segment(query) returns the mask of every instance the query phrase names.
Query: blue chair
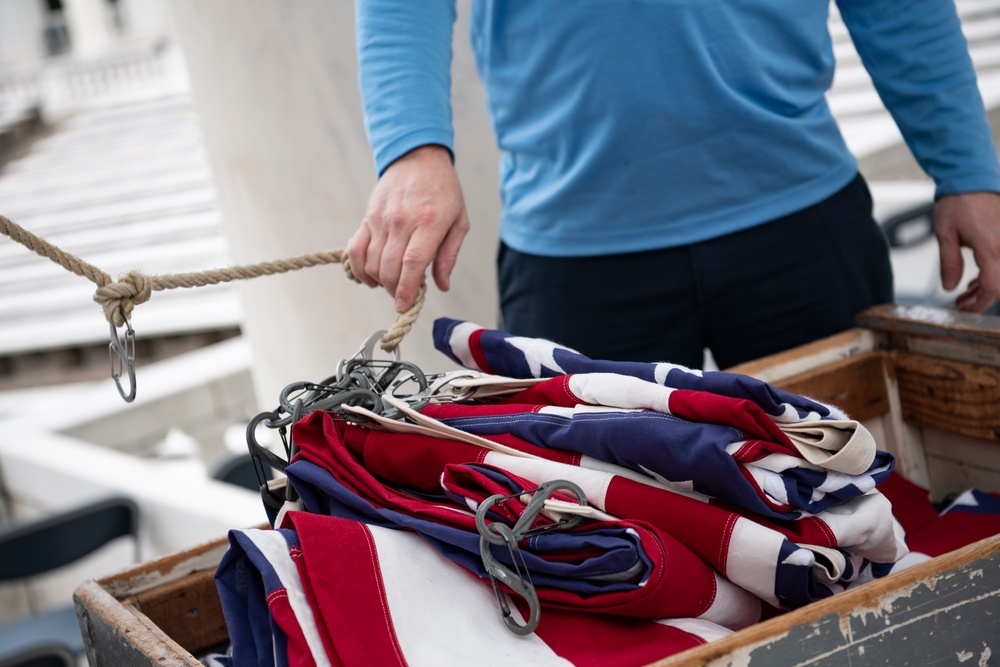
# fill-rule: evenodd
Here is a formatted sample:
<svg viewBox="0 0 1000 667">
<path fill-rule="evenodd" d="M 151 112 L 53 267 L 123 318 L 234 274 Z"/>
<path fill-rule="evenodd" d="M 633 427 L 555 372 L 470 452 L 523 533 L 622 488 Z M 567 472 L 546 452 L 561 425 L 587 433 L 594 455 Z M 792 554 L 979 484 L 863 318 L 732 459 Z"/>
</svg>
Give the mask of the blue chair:
<svg viewBox="0 0 1000 667">
<path fill-rule="evenodd" d="M 76 667 L 77 659 L 71 652 L 64 647 L 57 645 L 53 646 L 42 646 L 30 649 L 4 659 L 0 659 L 0 667 Z"/>
<path fill-rule="evenodd" d="M 263 474 L 265 481 L 273 478 L 273 470 L 265 465 L 255 469 L 255 463 L 252 457 L 247 453 L 238 453 L 224 457 L 210 472 L 210 476 L 214 479 L 239 486 L 254 491 L 259 491 L 262 483 L 258 475 Z"/>
<path fill-rule="evenodd" d="M 29 520 L 13 521 L 0 526 L 0 582 L 26 581 L 31 578 L 70 564 L 88 555 L 117 538 L 131 536 L 135 545 L 135 560 L 139 561 L 139 543 L 138 534 L 139 512 L 134 500 L 124 497 L 112 497 L 77 506 L 57 514 Z M 0 667 L 4 667 L 17 656 L 26 656 L 38 662 L 10 662 L 11 665 L 57 665 L 61 650 L 73 656 L 83 656 L 84 644 L 74 607 L 70 605 L 34 614 L 0 626 Z"/>
</svg>

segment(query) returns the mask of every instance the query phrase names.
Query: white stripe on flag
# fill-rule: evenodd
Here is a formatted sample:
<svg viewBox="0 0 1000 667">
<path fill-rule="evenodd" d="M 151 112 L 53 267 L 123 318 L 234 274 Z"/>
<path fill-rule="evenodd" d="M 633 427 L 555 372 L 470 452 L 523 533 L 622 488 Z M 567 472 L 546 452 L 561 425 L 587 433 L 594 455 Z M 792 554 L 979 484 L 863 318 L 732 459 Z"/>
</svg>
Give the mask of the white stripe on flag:
<svg viewBox="0 0 1000 667">
<path fill-rule="evenodd" d="M 439 667 L 444 664 L 509 666 L 513 665 L 566 666 L 571 664 L 557 655 L 536 634 L 516 636 L 502 622 L 498 602 L 489 584 L 479 580 L 446 558 L 416 535 L 407 532 L 368 526 L 375 544 L 392 626 L 409 667 Z M 516 614 L 517 610 L 511 604 L 511 611 Z"/>
<path fill-rule="evenodd" d="M 744 518 L 739 518 L 733 527 L 729 543 L 726 561 L 726 577 L 731 581 L 749 590 L 773 606 L 779 605 L 775 592 L 776 569 L 780 555 L 780 549 L 783 542 L 780 535 L 773 531 Z"/>
<path fill-rule="evenodd" d="M 305 596 L 298 570 L 289 553 L 289 546 L 280 533 L 273 531 L 266 531 L 258 529 L 250 529 L 243 532 L 262 553 L 274 569 L 287 594 L 290 605 L 316 663 L 317 667 L 331 667 L 320 636 L 312 610 Z"/>
<path fill-rule="evenodd" d="M 721 639 L 731 634 L 733 632 L 714 623 L 700 619 L 686 618 L 679 618 L 677 619 L 661 619 L 656 622 L 662 625 L 670 626 L 704 639 L 706 643 Z"/>
</svg>

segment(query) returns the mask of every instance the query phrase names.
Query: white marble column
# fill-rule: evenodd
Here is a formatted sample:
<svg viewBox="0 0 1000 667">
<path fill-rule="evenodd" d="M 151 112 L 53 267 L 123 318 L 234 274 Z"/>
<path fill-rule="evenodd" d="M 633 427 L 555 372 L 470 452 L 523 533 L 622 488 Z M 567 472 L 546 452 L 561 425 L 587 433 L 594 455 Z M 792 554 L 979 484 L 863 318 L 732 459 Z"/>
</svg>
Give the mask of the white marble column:
<svg viewBox="0 0 1000 667">
<path fill-rule="evenodd" d="M 64 13 L 70 36 L 71 49 L 75 53 L 83 55 L 98 53 L 108 48 L 113 42 L 115 38 L 112 25 L 110 9 L 107 0 L 63 0 Z"/>
<path fill-rule="evenodd" d="M 173 0 L 170 4 L 176 32 L 184 52 L 213 169 L 233 262 L 249 263 L 345 246 L 360 220 L 374 180 L 372 159 L 364 132 L 356 68 L 353 3 L 346 0 L 249 0 L 239 3 Z M 261 407 L 274 407 L 279 389 L 294 380 L 319 380 L 333 373 L 337 361 L 352 354 L 369 333 L 390 326 L 396 317 L 389 296 L 346 280 L 339 265 L 249 281 L 240 286 L 246 316 L 244 329 L 254 352 L 254 380 Z M 433 288 L 416 327 L 402 343 L 402 356 L 429 371 L 447 370 L 454 365 L 431 347 L 431 325 L 436 316 L 447 315 L 493 326 L 496 316 L 494 256 L 499 205 L 497 190 L 497 154 L 485 110 L 484 96 L 474 70 L 467 34 L 468 0 L 461 1 L 457 33 L 453 85 L 458 161 L 473 228 L 465 243 L 449 292 L 444 295 Z"/>
<path fill-rule="evenodd" d="M 123 27 L 128 39 L 153 40 L 167 38 L 172 32 L 169 10 L 167 6 L 168 0 L 118 0 L 122 17 Z"/>
</svg>

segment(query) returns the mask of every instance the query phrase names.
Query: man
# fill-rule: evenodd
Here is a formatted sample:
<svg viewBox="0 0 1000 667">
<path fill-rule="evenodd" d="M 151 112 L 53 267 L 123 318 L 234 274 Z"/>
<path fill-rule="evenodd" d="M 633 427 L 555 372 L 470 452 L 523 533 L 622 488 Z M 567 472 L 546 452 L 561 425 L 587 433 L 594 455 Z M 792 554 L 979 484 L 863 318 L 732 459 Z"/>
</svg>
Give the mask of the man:
<svg viewBox="0 0 1000 667">
<path fill-rule="evenodd" d="M 668 361 L 697 367 L 707 346 L 722 368 L 849 328 L 860 309 L 892 299 L 891 270 L 884 236 L 871 218 L 871 199 L 825 101 L 834 67 L 826 0 L 646 0 L 506 1 L 475 0 L 471 25 L 472 42 L 500 149 L 502 204 L 498 272 L 503 326 L 514 334 L 549 338 L 597 358 Z M 401 312 L 411 305 L 427 266 L 444 291 L 469 223 L 453 163 L 449 85 L 454 0 L 356 0 L 360 79 L 367 128 L 379 175 L 365 218 L 348 246 L 352 270 L 368 286 L 385 285 Z M 959 309 L 982 312 L 1000 297 L 1000 169 L 953 0 L 837 0 L 862 59 L 915 156 L 936 183 L 935 229 L 940 245 L 944 288 L 955 288 L 962 273 L 961 245 L 972 248 L 980 274 L 957 299 Z"/>
</svg>

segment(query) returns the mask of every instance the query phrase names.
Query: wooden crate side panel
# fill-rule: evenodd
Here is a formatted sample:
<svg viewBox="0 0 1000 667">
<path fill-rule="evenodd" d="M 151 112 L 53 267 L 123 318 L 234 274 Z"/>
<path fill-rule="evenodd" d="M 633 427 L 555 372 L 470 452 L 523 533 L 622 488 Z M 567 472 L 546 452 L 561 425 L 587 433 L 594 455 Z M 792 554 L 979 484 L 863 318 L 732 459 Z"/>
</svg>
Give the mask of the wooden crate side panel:
<svg viewBox="0 0 1000 667">
<path fill-rule="evenodd" d="M 214 570 L 206 570 L 192 574 L 184 579 L 170 582 L 162 586 L 145 591 L 133 597 L 124 599 L 123 603 L 137 609 L 163 632 L 190 653 L 197 655 L 228 642 L 228 634 L 219 596 L 214 581 Z"/>
<path fill-rule="evenodd" d="M 932 498 L 939 499 L 951 493 L 959 493 L 969 488 L 977 488 L 985 491 L 1000 492 L 1000 447 L 997 443 L 975 439 L 935 429 L 923 429 L 923 434 L 931 475 L 929 488 Z"/>
<path fill-rule="evenodd" d="M 847 664 L 898 665 L 956 664 L 972 659 L 987 660 L 1000 646 L 1000 536 L 994 536 L 963 549 L 751 627 L 717 641 L 655 663 L 655 667 L 783 667 L 788 666 L 839 667 Z"/>
<path fill-rule="evenodd" d="M 90 580 L 78 587 L 74 593 L 74 602 L 83 635 L 90 667 L 202 667 L 200 663 L 157 627 L 112 596 L 96 582 Z"/>
<path fill-rule="evenodd" d="M 810 370 L 774 383 L 777 387 L 839 407 L 854 419 L 862 421 L 885 414 L 890 408 L 888 392 L 885 379 L 884 354 L 879 352 L 866 352 Z"/>
<path fill-rule="evenodd" d="M 1000 369 L 957 361 L 936 359 L 904 352 L 893 352 L 892 356 L 896 374 L 903 419 L 924 428 L 934 428 L 982 440 L 1000 442 Z"/>
<path fill-rule="evenodd" d="M 905 421 L 903 416 L 895 367 L 887 358 L 884 370 L 884 375 L 890 407 L 889 411 L 884 417 L 885 435 L 883 440 L 876 440 L 880 447 L 895 456 L 895 470 L 911 481 L 925 488 L 930 488 L 930 473 L 923 441 L 922 429 Z"/>
<path fill-rule="evenodd" d="M 823 339 L 726 369 L 727 371 L 752 376 L 769 383 L 774 383 L 853 356 L 874 350 L 876 345 L 876 337 L 872 332 L 861 329 L 853 329 Z"/>
</svg>

